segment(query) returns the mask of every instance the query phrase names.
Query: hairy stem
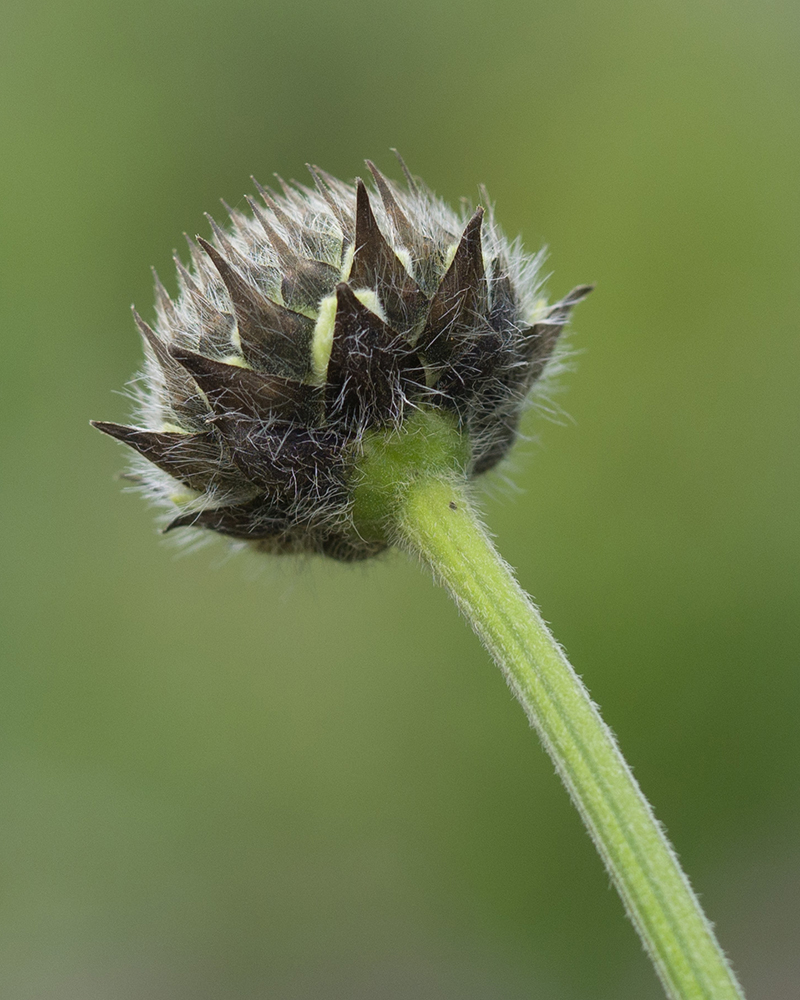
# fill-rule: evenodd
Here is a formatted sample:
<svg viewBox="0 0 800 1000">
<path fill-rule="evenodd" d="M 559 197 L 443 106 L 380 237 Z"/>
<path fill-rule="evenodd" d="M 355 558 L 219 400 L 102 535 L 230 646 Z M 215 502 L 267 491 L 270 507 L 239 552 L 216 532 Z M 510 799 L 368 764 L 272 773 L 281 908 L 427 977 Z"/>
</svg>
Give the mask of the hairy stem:
<svg viewBox="0 0 800 1000">
<path fill-rule="evenodd" d="M 367 529 L 381 524 L 388 537 L 423 560 L 448 590 L 497 663 L 544 744 L 577 807 L 671 1000 L 742 1000 L 743 995 L 669 843 L 596 707 L 529 597 L 523 591 L 480 524 L 471 504 L 460 467 L 458 435 L 441 423 L 423 428 L 423 418 L 407 440 L 389 437 L 373 449 L 364 465 L 364 479 L 355 512 Z"/>
</svg>

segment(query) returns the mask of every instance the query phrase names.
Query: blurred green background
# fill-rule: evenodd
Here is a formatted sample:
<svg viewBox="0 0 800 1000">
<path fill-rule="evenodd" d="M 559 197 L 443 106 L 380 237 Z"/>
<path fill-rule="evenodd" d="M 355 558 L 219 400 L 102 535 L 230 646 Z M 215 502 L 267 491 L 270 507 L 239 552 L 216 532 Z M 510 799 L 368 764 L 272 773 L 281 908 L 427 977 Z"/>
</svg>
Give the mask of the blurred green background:
<svg viewBox="0 0 800 1000">
<path fill-rule="evenodd" d="M 526 430 L 539 441 L 521 447 L 510 464 L 517 492 L 496 478 L 486 493 L 487 518 L 602 708 L 674 842 L 751 997 L 784 1000 L 800 993 L 800 770 L 798 377 L 800 8 L 792 2 L 562 2 L 252 3 L 5 0 L 0 44 L 2 380 L 2 600 L 0 992 L 12 1000 L 498 999 L 655 1000 L 662 993 L 568 799 L 504 683 L 443 593 L 399 555 L 361 568 L 227 556 L 224 544 L 181 556 L 156 537 L 150 512 L 113 479 L 125 456 L 88 427 L 89 417 L 124 420 L 129 408 L 120 391 L 141 360 L 129 302 L 152 318 L 151 263 L 175 289 L 170 253 L 185 231 L 207 233 L 202 213 L 252 190 L 248 175 L 302 177 L 306 160 L 351 179 L 369 156 L 396 176 L 389 146 L 398 146 L 414 171 L 452 202 L 486 182 L 505 230 L 533 249 L 548 243 L 551 297 L 589 280 L 599 289 L 577 312 L 572 346 L 580 352 L 560 400 L 570 419 L 556 425 L 531 416 Z"/>
</svg>

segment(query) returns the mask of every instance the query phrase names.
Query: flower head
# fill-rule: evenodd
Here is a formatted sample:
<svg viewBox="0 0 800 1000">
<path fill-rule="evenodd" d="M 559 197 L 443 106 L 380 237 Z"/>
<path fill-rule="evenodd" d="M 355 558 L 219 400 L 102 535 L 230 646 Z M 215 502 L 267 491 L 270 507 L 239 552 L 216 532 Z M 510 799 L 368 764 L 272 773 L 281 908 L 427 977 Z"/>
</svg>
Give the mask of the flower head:
<svg viewBox="0 0 800 1000">
<path fill-rule="evenodd" d="M 314 187 L 282 184 L 282 194 L 257 186 L 262 202 L 247 198 L 251 213 L 229 210 L 232 225 L 226 231 L 209 218 L 214 239 L 190 241 L 191 263 L 188 269 L 176 258 L 180 293 L 173 302 L 156 276 L 157 320 L 153 329 L 134 312 L 147 354 L 136 427 L 96 421 L 95 427 L 132 447 L 138 456 L 133 476 L 171 516 L 165 530 L 184 527 L 211 529 L 271 552 L 318 552 L 349 561 L 365 558 L 385 548 L 385 540 L 363 538 L 352 521 L 352 493 L 365 443 L 372 432 L 401 430 L 415 412 L 433 409 L 449 414 L 466 440 L 465 472 L 473 478 L 496 466 L 512 446 L 525 400 L 547 366 L 572 306 L 591 290 L 582 285 L 553 306 L 538 298 L 537 261 L 506 240 L 484 208 L 456 214 L 405 170 L 406 186 L 391 183 L 368 161 L 375 186 L 371 194 L 361 180 L 350 186 L 313 167 Z"/>
</svg>

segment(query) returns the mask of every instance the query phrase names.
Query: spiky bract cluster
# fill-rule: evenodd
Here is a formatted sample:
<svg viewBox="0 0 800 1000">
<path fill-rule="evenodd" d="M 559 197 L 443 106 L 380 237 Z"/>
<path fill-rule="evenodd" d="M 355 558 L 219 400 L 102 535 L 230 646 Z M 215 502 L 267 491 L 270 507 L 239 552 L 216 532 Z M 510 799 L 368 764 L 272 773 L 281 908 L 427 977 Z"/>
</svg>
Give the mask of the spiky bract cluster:
<svg viewBox="0 0 800 1000">
<path fill-rule="evenodd" d="M 360 179 L 352 187 L 313 167 L 314 188 L 282 184 L 282 194 L 257 186 L 263 203 L 247 198 L 252 214 L 228 209 L 233 225 L 225 231 L 210 219 L 214 241 L 190 240 L 191 269 L 176 260 L 181 293 L 172 302 L 156 276 L 157 320 L 154 330 L 134 313 L 145 344 L 147 363 L 140 394 L 139 427 L 100 422 L 94 426 L 131 446 L 141 458 L 133 476 L 172 514 L 167 529 L 190 526 L 210 529 L 274 552 L 319 552 L 344 560 L 365 559 L 386 543 L 359 537 L 351 518 L 352 487 L 367 432 L 399 429 L 413 410 L 436 407 L 449 411 L 468 440 L 468 475 L 477 476 L 498 464 L 513 443 L 523 403 L 549 361 L 572 306 L 590 290 L 583 285 L 551 307 L 537 297 L 537 261 L 506 241 L 484 209 L 455 214 L 405 170 L 406 186 L 392 184 L 368 162 L 376 187 L 372 196 Z"/>
</svg>

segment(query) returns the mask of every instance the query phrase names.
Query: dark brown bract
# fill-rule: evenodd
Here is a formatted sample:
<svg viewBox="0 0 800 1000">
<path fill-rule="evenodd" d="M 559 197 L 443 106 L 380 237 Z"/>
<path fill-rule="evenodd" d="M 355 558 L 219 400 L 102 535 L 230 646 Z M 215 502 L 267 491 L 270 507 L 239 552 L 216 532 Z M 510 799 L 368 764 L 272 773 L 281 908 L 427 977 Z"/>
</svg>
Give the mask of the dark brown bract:
<svg viewBox="0 0 800 1000">
<path fill-rule="evenodd" d="M 138 456 L 132 476 L 170 516 L 165 528 L 206 528 L 278 553 L 315 552 L 350 561 L 372 556 L 385 545 L 360 538 L 351 520 L 351 491 L 366 433 L 399 429 L 412 412 L 424 407 L 448 410 L 469 441 L 468 475 L 477 476 L 496 466 L 513 444 L 524 403 L 549 361 L 572 306 L 591 290 L 582 285 L 552 307 L 538 297 L 537 262 L 506 241 L 482 207 L 462 217 L 453 213 L 406 171 L 406 186 L 391 183 L 368 162 L 377 190 L 372 196 L 360 179 L 352 187 L 312 167 L 315 188 L 285 184 L 281 194 L 258 187 L 262 202 L 248 199 L 251 213 L 229 210 L 233 226 L 225 231 L 210 220 L 214 239 L 190 241 L 191 269 L 176 259 L 181 294 L 172 302 L 156 277 L 157 319 L 154 330 L 135 313 L 148 358 L 140 389 L 136 427 L 96 421 L 95 427 L 132 447 Z"/>
</svg>

